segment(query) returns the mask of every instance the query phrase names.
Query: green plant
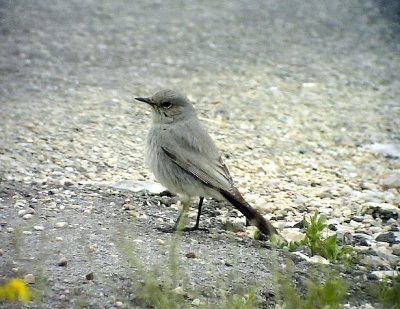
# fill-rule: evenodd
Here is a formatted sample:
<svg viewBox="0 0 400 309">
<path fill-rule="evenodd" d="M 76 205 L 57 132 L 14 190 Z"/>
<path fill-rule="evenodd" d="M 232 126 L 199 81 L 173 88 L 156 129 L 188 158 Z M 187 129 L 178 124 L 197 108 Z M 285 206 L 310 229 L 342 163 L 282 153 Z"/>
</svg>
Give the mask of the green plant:
<svg viewBox="0 0 400 309">
<path fill-rule="evenodd" d="M 327 226 L 326 222 L 326 218 L 316 213 L 308 219 L 304 219 L 303 221 L 305 229 L 305 237 L 299 242 L 290 242 L 288 245 L 289 250 L 292 251 L 296 250 L 299 246 L 303 245 L 308 247 L 311 251 L 312 255 L 319 255 L 327 259 L 332 262 L 339 260 L 347 260 L 353 251 L 353 248 L 349 246 L 339 246 L 337 243 L 337 236 L 336 234 L 323 238 L 322 234 Z"/>
<path fill-rule="evenodd" d="M 325 284 L 310 280 L 307 285 L 307 293 L 303 296 L 298 292 L 288 278 L 281 276 L 278 281 L 278 284 L 283 304 L 282 303 L 283 308 L 292 309 L 313 309 L 317 308 L 332 309 L 342 308 L 341 304 L 344 300 L 347 294 L 348 287 L 341 278 L 336 278 L 334 279 L 328 278 Z"/>
<path fill-rule="evenodd" d="M 377 297 L 383 308 L 389 308 L 391 309 L 400 308 L 400 276 L 397 276 L 391 279 L 387 278 L 383 280 L 378 284 L 377 291 Z"/>
<path fill-rule="evenodd" d="M 180 308 L 186 308 L 183 295 L 174 292 L 173 282 L 177 282 L 177 276 L 178 272 L 177 268 L 176 255 L 177 240 L 173 240 L 174 244 L 170 250 L 169 267 L 171 278 L 162 283 L 157 277 L 157 276 L 153 271 L 146 269 L 145 265 L 140 260 L 135 253 L 135 248 L 123 238 L 119 243 L 120 251 L 130 266 L 136 268 L 142 279 L 142 281 L 139 286 L 137 294 L 140 302 L 153 308 L 163 308 L 167 309 Z"/>
<path fill-rule="evenodd" d="M 186 308 L 188 307 L 184 300 L 183 295 L 175 293 L 173 291 L 169 285 L 163 286 L 158 282 L 157 278 L 153 275 L 148 274 L 144 279 L 144 281 L 138 292 L 139 299 L 144 303 L 153 307 L 154 308 L 163 308 L 167 309 L 180 308 Z"/>
<path fill-rule="evenodd" d="M 245 295 L 241 295 L 235 294 L 231 296 L 227 297 L 226 296 L 224 292 L 223 296 L 224 300 L 222 306 L 219 308 L 226 309 L 254 309 L 258 308 L 258 304 L 256 296 L 257 291 L 255 287 L 249 289 L 248 294 L 247 292 Z"/>
<path fill-rule="evenodd" d="M 11 239 L 11 245 L 14 250 L 15 255 L 16 259 L 20 259 L 21 257 L 21 250 L 23 243 L 24 239 L 23 238 L 24 236 L 20 227 L 16 227 L 12 234 L 11 235 L 10 241 Z"/>
</svg>

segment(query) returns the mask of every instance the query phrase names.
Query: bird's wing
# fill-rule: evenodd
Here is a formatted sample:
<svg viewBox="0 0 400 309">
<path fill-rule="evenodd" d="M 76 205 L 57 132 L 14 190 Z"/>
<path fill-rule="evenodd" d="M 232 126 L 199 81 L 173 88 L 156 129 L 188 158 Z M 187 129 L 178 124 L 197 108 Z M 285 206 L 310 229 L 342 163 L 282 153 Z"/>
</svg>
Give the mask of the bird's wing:
<svg viewBox="0 0 400 309">
<path fill-rule="evenodd" d="M 212 188 L 228 190 L 230 189 L 232 185 L 229 178 L 225 173 L 223 167 L 217 165 L 212 162 L 207 161 L 196 153 L 185 151 L 174 151 L 174 149 L 162 147 L 163 152 L 183 169 L 200 180 L 202 182 L 208 186 Z"/>
<path fill-rule="evenodd" d="M 185 129 L 193 132 L 177 130 L 172 134 L 168 134 L 168 138 L 163 138 L 161 147 L 164 153 L 183 169 L 196 177 L 205 184 L 214 188 L 226 190 L 230 190 L 233 185 L 232 179 L 226 166 L 223 162 L 211 138 L 205 130 L 200 126 L 194 128 L 190 126 Z"/>
<path fill-rule="evenodd" d="M 238 190 L 233 185 L 232 179 L 226 166 L 223 162 L 209 135 L 200 125 L 192 124 L 192 126 L 184 126 L 185 131 L 176 130 L 179 126 L 176 127 L 174 132 L 169 132 L 159 140 L 162 151 L 174 162 L 184 170 L 198 179 L 207 186 L 214 189 L 218 192 L 244 215 L 245 215 L 249 222 L 255 225 L 266 235 L 270 235 L 278 233 L 271 223 L 262 216 L 259 212 L 246 202 Z"/>
</svg>

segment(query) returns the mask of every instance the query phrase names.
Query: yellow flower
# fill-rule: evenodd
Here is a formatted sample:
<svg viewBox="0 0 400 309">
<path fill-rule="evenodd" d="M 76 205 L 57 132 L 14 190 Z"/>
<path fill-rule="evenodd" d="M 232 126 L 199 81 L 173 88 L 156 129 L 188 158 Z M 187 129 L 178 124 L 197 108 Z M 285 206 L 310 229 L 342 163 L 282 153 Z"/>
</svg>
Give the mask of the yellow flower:
<svg viewBox="0 0 400 309">
<path fill-rule="evenodd" d="M 12 279 L 1 285 L 0 286 L 0 300 L 16 301 L 17 300 L 27 303 L 30 300 L 31 294 L 28 287 L 25 282 L 21 279 Z"/>
</svg>

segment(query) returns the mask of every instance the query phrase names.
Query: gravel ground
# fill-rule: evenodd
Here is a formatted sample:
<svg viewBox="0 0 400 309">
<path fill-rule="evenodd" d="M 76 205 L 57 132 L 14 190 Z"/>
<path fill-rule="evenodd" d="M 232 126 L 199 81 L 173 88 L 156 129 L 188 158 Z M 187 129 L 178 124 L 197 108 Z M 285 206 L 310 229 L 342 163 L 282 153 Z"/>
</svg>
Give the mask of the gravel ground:
<svg viewBox="0 0 400 309">
<path fill-rule="evenodd" d="M 368 308 L 373 302 L 367 287 L 383 274 L 393 274 L 400 261 L 400 102 L 400 5 L 395 1 L 305 1 L 215 1 L 197 2 L 171 1 L 145 1 L 133 4 L 123 1 L 60 0 L 20 1 L 0 1 L 0 279 L 18 276 L 31 280 L 33 289 L 44 293 L 41 303 L 45 308 L 102 308 L 138 306 L 136 291 L 143 275 L 128 260 L 133 254 L 164 280 L 168 279 L 168 253 L 173 235 L 158 229 L 171 225 L 178 214 L 175 200 L 165 195 L 116 189 L 115 185 L 122 182 L 129 187 L 149 184 L 155 181 L 143 163 L 144 138 L 150 123 L 149 111 L 134 102 L 134 96 L 149 96 L 161 88 L 177 88 L 189 96 L 224 156 L 234 178 L 243 195 L 272 221 L 289 240 L 301 239 L 303 230 L 292 227 L 306 215 L 318 212 L 328 216 L 330 229 L 355 247 L 361 257 L 356 266 L 340 274 L 355 282 L 350 291 L 349 306 Z M 188 301 L 216 302 L 220 287 L 231 294 L 256 284 L 263 307 L 272 307 L 278 301 L 273 278 L 279 266 L 293 262 L 293 280 L 301 286 L 313 264 L 313 260 L 270 248 L 266 242 L 252 240 L 244 232 L 244 219 L 227 205 L 207 201 L 202 224 L 209 230 L 183 234 L 178 257 Z M 134 249 L 135 254 L 124 246 L 125 242 Z"/>
</svg>

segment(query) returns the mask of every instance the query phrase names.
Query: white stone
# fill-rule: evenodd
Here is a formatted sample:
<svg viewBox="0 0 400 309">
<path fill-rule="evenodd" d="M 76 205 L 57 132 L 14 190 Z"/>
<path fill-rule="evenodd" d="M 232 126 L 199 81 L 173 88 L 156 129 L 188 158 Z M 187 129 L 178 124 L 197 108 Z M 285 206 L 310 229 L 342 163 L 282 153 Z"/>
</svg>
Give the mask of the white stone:
<svg viewBox="0 0 400 309">
<path fill-rule="evenodd" d="M 23 218 L 25 220 L 31 219 L 33 216 L 33 214 L 28 214 L 30 213 L 23 215 L 22 219 Z"/>
<path fill-rule="evenodd" d="M 326 259 L 324 257 L 317 255 L 315 255 L 310 258 L 309 257 L 309 262 L 314 263 L 324 264 L 326 265 L 331 263 Z"/>
<path fill-rule="evenodd" d="M 399 276 L 399 273 L 397 271 L 391 270 L 393 271 L 372 271 L 371 273 L 377 277 L 379 279 L 389 278 L 393 278 Z"/>
<path fill-rule="evenodd" d="M 347 217 L 351 217 L 352 213 L 353 212 L 349 209 L 344 209 L 342 212 L 343 216 Z"/>
<path fill-rule="evenodd" d="M 379 226 L 370 226 L 368 230 L 373 234 L 377 234 L 382 232 L 384 230 Z"/>
<path fill-rule="evenodd" d="M 349 224 L 356 230 L 363 227 L 364 225 L 363 223 L 352 220 L 351 219 Z"/>
<path fill-rule="evenodd" d="M 16 200 L 14 206 L 17 207 L 24 207 L 26 205 L 26 201 L 24 200 Z"/>
<path fill-rule="evenodd" d="M 382 144 L 376 143 L 374 144 L 373 144 L 366 146 L 367 149 L 373 153 L 378 154 L 384 154 L 382 155 L 393 157 L 400 158 L 400 145 L 398 144 Z"/>
<path fill-rule="evenodd" d="M 288 241 L 294 241 L 298 242 L 304 239 L 305 234 L 300 231 L 300 229 L 296 228 L 292 228 L 288 229 L 285 229 L 281 231 L 282 236 Z"/>
<path fill-rule="evenodd" d="M 185 293 L 184 289 L 182 287 L 178 287 L 172 290 L 175 294 L 181 295 L 184 295 Z"/>
<path fill-rule="evenodd" d="M 68 224 L 67 222 L 61 221 L 62 222 L 57 222 L 55 225 L 56 228 L 63 228 L 67 226 Z"/>
<path fill-rule="evenodd" d="M 161 239 L 157 239 L 156 242 L 157 244 L 161 245 L 165 245 L 165 241 Z"/>
<path fill-rule="evenodd" d="M 363 258 L 362 258 L 360 262 L 362 266 L 363 265 L 376 268 L 383 266 L 388 267 L 390 267 L 389 263 L 381 258 L 377 256 L 372 255 L 368 255 Z"/>
<path fill-rule="evenodd" d="M 24 279 L 25 283 L 30 284 L 34 284 L 35 282 L 35 276 L 32 274 L 28 274 L 24 276 Z"/>
</svg>

